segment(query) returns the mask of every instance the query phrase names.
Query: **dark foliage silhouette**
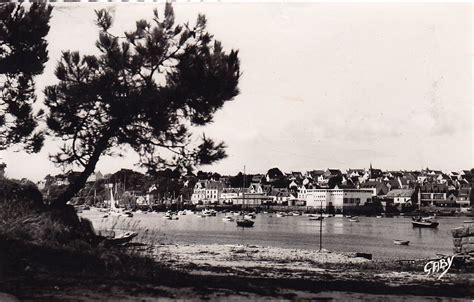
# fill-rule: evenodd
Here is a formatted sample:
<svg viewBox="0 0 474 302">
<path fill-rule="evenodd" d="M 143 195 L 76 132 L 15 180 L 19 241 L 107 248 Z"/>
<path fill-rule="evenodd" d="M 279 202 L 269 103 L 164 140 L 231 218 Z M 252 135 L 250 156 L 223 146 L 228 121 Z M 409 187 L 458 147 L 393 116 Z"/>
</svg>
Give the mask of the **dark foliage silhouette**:
<svg viewBox="0 0 474 302">
<path fill-rule="evenodd" d="M 83 171 L 52 204 L 62 206 L 81 189 L 102 155 L 120 155 L 124 147 L 130 147 L 140 155 L 140 164 L 150 171 L 171 167 L 186 171 L 192 170 L 195 166 L 209 164 L 226 157 L 224 143 L 217 143 L 204 135 L 199 142 L 191 135 L 195 126 L 201 126 L 212 122 L 213 114 L 228 101 L 233 99 L 239 92 L 237 87 L 240 74 L 238 52 L 233 50 L 228 53 L 224 52 L 222 45 L 207 32 L 205 16 L 199 15 L 195 26 L 175 24 L 173 8 L 168 2 L 162 16 L 155 9 L 152 23 L 142 20 L 136 22 L 136 29 L 121 37 L 111 34 L 112 16 L 105 10 L 97 11 L 97 24 L 101 30 L 96 45 L 100 52 L 99 56 L 87 55 L 81 56 L 78 52 L 64 51 L 56 70 L 59 84 L 45 88 L 45 103 L 49 110 L 47 120 L 50 135 L 62 138 L 65 142 L 60 151 L 51 158 L 59 165 L 82 165 Z"/>
<path fill-rule="evenodd" d="M 34 3 L 27 10 L 23 4 L 8 3 L 0 5 L 0 149 L 5 149 L 13 145 L 22 144 L 27 152 L 37 152 L 42 148 L 43 136 L 41 132 L 35 132 L 38 117 L 34 115 L 32 105 L 36 100 L 34 76 L 41 74 L 48 59 L 47 44 L 45 38 L 49 31 L 49 23 L 52 7 L 44 4 Z"/>
</svg>

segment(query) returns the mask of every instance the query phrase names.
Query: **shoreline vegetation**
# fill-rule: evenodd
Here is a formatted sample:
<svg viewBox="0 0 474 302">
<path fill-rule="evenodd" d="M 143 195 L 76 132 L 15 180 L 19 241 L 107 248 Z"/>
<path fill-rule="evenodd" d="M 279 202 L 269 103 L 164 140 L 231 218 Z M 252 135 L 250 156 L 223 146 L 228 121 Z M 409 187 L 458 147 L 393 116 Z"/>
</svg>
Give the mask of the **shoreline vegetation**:
<svg viewBox="0 0 474 302">
<path fill-rule="evenodd" d="M 474 297 L 472 272 L 464 268 L 451 268 L 441 281 L 434 276 L 428 276 L 422 271 L 427 259 L 408 261 L 369 260 L 354 253 L 337 253 L 325 250 L 315 251 L 248 245 L 178 245 L 133 241 L 127 245 L 114 247 L 96 244 L 81 232 L 75 232 L 72 223 L 68 225 L 49 210 L 40 213 L 35 223 L 28 214 L 23 215 L 23 223 L 18 223 L 20 218 L 5 214 L 1 216 L 3 222 L 13 219 L 17 220 L 17 230 L 2 234 L 0 249 L 1 258 L 0 291 L 22 300 L 102 300 L 106 299 L 123 300 L 184 299 L 236 299 L 240 300 L 269 299 L 313 299 L 327 297 L 338 297 L 342 299 L 363 300 L 372 295 L 376 298 L 388 297 L 407 301 L 441 297 L 455 301 L 459 298 Z M 41 227 L 44 231 L 39 233 L 35 232 Z"/>
</svg>

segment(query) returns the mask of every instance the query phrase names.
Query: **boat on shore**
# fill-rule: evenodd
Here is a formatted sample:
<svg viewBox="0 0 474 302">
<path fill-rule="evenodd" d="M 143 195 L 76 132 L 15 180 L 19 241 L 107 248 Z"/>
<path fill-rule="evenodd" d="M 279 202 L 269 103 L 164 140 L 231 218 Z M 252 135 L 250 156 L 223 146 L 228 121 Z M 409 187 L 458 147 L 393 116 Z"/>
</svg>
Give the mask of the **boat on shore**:
<svg viewBox="0 0 474 302">
<path fill-rule="evenodd" d="M 395 240 L 392 242 L 396 245 L 409 245 L 409 242 L 411 241 L 403 240 L 397 240 L 399 239 Z"/>
<path fill-rule="evenodd" d="M 99 232 L 98 238 L 100 238 L 102 242 L 106 245 L 121 245 L 129 242 L 138 235 L 138 232 L 128 231 L 119 235 L 116 234 L 115 231 L 101 231 L 103 232 Z"/>
<path fill-rule="evenodd" d="M 427 218 L 419 217 L 413 217 L 412 220 L 412 225 L 413 227 L 426 228 L 437 228 L 439 224 L 438 222 L 431 219 L 431 217 L 425 217 Z"/>
</svg>

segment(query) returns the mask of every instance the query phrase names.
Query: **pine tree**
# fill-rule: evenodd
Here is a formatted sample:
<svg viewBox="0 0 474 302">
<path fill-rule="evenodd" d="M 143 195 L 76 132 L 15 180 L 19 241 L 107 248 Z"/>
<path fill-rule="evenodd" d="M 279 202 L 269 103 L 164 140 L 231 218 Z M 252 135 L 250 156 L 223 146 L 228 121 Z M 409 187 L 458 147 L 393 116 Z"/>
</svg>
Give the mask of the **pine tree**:
<svg viewBox="0 0 474 302">
<path fill-rule="evenodd" d="M 199 14 L 195 26 L 175 24 L 174 12 L 171 4 L 167 3 L 162 17 L 155 9 L 152 22 L 141 20 L 136 23 L 136 28 L 122 37 L 111 34 L 112 16 L 105 10 L 96 11 L 97 21 L 100 31 L 96 45 L 100 52 L 99 56 L 87 55 L 81 56 L 78 52 L 64 51 L 55 72 L 60 83 L 45 88 L 45 103 L 49 110 L 47 121 L 50 135 L 64 139 L 64 146 L 52 158 L 56 164 L 83 166 L 82 174 L 52 203 L 57 206 L 63 205 L 81 189 L 102 155 L 118 155 L 127 145 L 139 154 L 141 164 L 150 170 L 170 167 L 189 170 L 198 165 L 209 164 L 226 156 L 224 143 L 217 143 L 203 135 L 199 143 L 191 137 L 192 127 L 206 125 L 212 121 L 214 113 L 239 93 L 237 86 L 240 75 L 238 52 L 233 50 L 228 53 L 224 52 L 222 45 L 206 29 L 207 19 Z"/>
<path fill-rule="evenodd" d="M 21 4 L 8 3 L 0 5 L 0 150 L 18 144 L 23 144 L 26 151 L 35 152 L 40 150 L 43 140 L 43 135 L 39 132 L 35 132 L 37 121 L 32 109 L 32 104 L 36 102 L 34 76 L 41 74 L 48 59 L 46 35 L 49 31 L 49 20 L 51 15 L 52 7 L 44 4 L 32 3 L 28 10 Z"/>
</svg>

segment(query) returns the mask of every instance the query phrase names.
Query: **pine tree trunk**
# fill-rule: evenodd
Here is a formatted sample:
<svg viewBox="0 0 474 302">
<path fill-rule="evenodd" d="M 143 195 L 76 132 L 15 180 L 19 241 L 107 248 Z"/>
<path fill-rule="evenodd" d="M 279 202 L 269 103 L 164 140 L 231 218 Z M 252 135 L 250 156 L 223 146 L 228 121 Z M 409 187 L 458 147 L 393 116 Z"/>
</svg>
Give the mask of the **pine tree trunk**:
<svg viewBox="0 0 474 302">
<path fill-rule="evenodd" d="M 107 149 L 109 141 L 112 135 L 112 130 L 108 130 L 104 135 L 98 142 L 94 151 L 92 155 L 89 159 L 84 169 L 78 177 L 73 179 L 72 180 L 66 190 L 59 195 L 56 199 L 51 202 L 51 206 L 55 208 L 60 208 L 65 206 L 85 185 L 87 180 L 90 176 L 95 170 L 96 165 L 102 153 Z"/>
<path fill-rule="evenodd" d="M 89 177 L 94 171 L 99 158 L 101 153 L 97 152 L 97 155 L 90 158 L 85 168 L 77 178 L 74 178 L 64 192 L 63 192 L 53 201 L 50 206 L 58 208 L 64 206 L 70 200 L 85 186 L 86 182 Z"/>
</svg>

